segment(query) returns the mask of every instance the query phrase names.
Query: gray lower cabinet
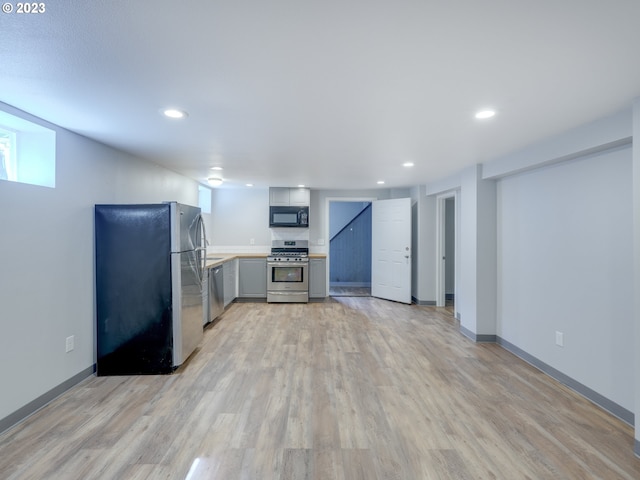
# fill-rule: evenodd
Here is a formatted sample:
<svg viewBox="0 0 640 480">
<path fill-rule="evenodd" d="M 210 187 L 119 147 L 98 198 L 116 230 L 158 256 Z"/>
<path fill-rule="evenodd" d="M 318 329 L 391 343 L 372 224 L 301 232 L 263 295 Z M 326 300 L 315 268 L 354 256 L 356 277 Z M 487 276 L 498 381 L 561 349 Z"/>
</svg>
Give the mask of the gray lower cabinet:
<svg viewBox="0 0 640 480">
<path fill-rule="evenodd" d="M 311 258 L 309 262 L 309 298 L 323 298 L 327 296 L 326 287 L 326 259 L 322 258 Z"/>
<path fill-rule="evenodd" d="M 224 307 L 227 307 L 237 296 L 237 278 L 238 260 L 234 259 L 224 263 L 223 266 L 224 299 Z"/>
<path fill-rule="evenodd" d="M 266 258 L 239 258 L 239 288 L 238 297 L 245 298 L 266 298 L 267 294 L 267 285 Z"/>
</svg>

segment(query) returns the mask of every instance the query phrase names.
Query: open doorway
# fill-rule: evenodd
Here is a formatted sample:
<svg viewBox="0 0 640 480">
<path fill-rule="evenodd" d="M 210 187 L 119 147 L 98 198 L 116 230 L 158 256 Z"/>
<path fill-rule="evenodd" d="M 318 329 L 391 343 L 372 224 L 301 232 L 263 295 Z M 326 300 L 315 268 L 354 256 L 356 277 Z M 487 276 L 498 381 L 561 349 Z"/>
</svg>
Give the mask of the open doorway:
<svg viewBox="0 0 640 480">
<path fill-rule="evenodd" d="M 455 265 L 456 261 L 455 248 L 455 197 L 450 197 L 445 200 L 445 226 L 444 231 L 445 239 L 444 244 L 445 250 L 444 254 L 445 260 L 444 276 L 445 292 L 445 306 L 453 310 L 455 303 Z"/>
<path fill-rule="evenodd" d="M 438 232 L 437 237 L 437 286 L 436 284 L 437 295 L 436 302 L 437 306 L 447 307 L 454 315 L 456 310 L 456 293 L 457 289 L 456 272 L 457 234 L 457 223 L 458 219 L 457 210 L 457 196 L 455 192 L 437 197 L 437 228 Z"/>
<path fill-rule="evenodd" d="M 337 200 L 329 202 L 329 296 L 371 296 L 371 201 L 365 200 Z"/>
</svg>

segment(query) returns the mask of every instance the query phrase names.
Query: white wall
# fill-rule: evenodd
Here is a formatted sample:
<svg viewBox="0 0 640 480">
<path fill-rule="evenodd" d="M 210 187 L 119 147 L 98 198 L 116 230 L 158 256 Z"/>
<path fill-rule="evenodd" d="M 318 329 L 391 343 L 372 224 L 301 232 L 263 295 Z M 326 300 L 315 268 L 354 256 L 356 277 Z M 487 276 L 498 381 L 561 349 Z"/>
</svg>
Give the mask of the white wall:
<svg viewBox="0 0 640 480">
<path fill-rule="evenodd" d="M 633 207 L 633 240 L 634 258 L 633 263 L 634 267 L 634 283 L 633 292 L 634 312 L 632 321 L 635 326 L 634 342 L 635 350 L 634 374 L 635 382 L 635 451 L 636 455 L 640 456 L 640 141 L 634 141 L 632 148 Z M 636 98 L 633 107 L 633 130 L 635 139 L 640 139 L 640 98 Z"/>
<path fill-rule="evenodd" d="M 426 192 L 431 198 L 458 189 L 460 215 L 456 307 L 461 316 L 461 330 L 466 334 L 487 335 L 486 339 L 496 338 L 545 370 L 569 382 L 593 400 L 629 420 L 629 412 L 636 417 L 636 452 L 640 454 L 638 409 L 640 394 L 640 354 L 636 355 L 634 368 L 634 351 L 640 351 L 640 329 L 633 326 L 640 313 L 640 215 L 640 159 L 636 143 L 634 158 L 635 188 L 632 184 L 631 153 L 631 133 L 640 131 L 640 104 L 639 100 L 634 107 L 635 117 L 627 109 L 529 146 L 524 149 L 426 185 Z M 565 347 L 555 346 L 555 331 L 564 333 Z M 635 273 L 632 264 L 634 241 L 636 246 Z"/>
<path fill-rule="evenodd" d="M 632 232 L 631 148 L 627 147 L 504 178 L 498 182 L 498 335 L 537 358 L 631 411 L 634 411 L 633 372 L 633 309 Z M 555 331 L 563 332 L 565 347 L 555 345 Z"/>
<path fill-rule="evenodd" d="M 496 255 L 495 232 L 496 220 L 495 197 L 495 181 L 482 179 L 482 165 L 465 168 L 461 173 L 460 204 L 460 227 L 458 263 L 459 267 L 458 289 L 456 301 L 456 310 L 459 315 L 461 325 L 467 334 L 476 335 L 495 335 L 496 331 Z"/>
<path fill-rule="evenodd" d="M 233 249 L 237 247 L 243 247 L 240 249 L 253 249 L 267 252 L 271 247 L 271 233 L 269 227 L 269 188 L 228 188 L 212 189 L 212 227 L 208 234 L 212 250 L 221 251 L 220 247 Z M 253 238 L 254 244 L 250 245 Z M 310 216 L 310 222 L 314 219 Z"/>
<path fill-rule="evenodd" d="M 198 193 L 196 182 L 169 171 L 64 130 L 18 111 L 1 103 L 0 109 L 55 130 L 57 135 L 56 189 L 9 182 L 0 182 L 0 297 L 0 364 L 4 366 L 0 372 L 0 420 L 91 366 L 95 363 L 94 345 L 94 228 L 93 209 L 95 203 L 146 203 L 172 200 L 197 205 Z M 75 335 L 75 350 L 65 354 L 65 338 Z"/>
<path fill-rule="evenodd" d="M 433 254 L 436 242 L 436 227 L 435 223 L 436 213 L 436 201 L 434 197 L 426 196 L 426 190 L 424 186 L 411 188 L 412 209 L 412 297 L 419 304 L 436 304 L 436 267 Z"/>
</svg>

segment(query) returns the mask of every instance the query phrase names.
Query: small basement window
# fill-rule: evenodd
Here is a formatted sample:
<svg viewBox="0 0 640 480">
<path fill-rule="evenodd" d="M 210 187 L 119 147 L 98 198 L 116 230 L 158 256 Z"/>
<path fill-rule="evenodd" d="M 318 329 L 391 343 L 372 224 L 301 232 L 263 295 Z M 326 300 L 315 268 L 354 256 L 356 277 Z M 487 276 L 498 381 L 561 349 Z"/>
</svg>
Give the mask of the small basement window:
<svg viewBox="0 0 640 480">
<path fill-rule="evenodd" d="M 202 213 L 211 214 L 211 189 L 205 187 L 198 184 L 199 198 L 199 205 Z"/>
<path fill-rule="evenodd" d="M 5 180 L 16 181 L 15 151 L 15 133 L 6 129 L 0 128 L 0 180 Z"/>
<path fill-rule="evenodd" d="M 4 112 L 0 111 L 0 180 L 16 182 L 55 188 L 55 157 L 56 135 L 55 131 Z"/>
</svg>

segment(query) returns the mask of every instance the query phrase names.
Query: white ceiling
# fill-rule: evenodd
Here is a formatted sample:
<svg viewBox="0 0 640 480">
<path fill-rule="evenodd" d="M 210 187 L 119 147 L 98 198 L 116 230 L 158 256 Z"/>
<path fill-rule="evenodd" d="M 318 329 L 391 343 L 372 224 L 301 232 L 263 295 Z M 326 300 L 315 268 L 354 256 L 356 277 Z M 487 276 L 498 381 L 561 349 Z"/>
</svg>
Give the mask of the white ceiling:
<svg viewBox="0 0 640 480">
<path fill-rule="evenodd" d="M 304 184 L 313 188 L 379 188 L 375 181 L 386 180 L 385 188 L 423 184 L 451 174 L 470 164 L 480 163 L 629 106 L 640 93 L 640 2 L 636 0 L 464 0 L 460 1 L 408 0 L 270 0 L 183 1 L 151 0 L 51 0 L 42 14 L 0 14 L 0 100 L 65 128 L 148 159 L 203 182 L 211 173 L 209 166 L 222 165 L 226 185 L 289 186 Z M 179 121 L 163 118 L 158 111 L 169 105 L 186 110 L 189 118 Z M 473 118 L 476 109 L 491 105 L 499 114 L 483 123 Z M 402 168 L 404 161 L 414 161 L 414 168 Z"/>
</svg>

